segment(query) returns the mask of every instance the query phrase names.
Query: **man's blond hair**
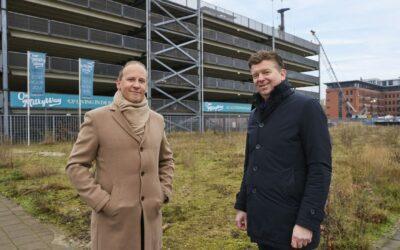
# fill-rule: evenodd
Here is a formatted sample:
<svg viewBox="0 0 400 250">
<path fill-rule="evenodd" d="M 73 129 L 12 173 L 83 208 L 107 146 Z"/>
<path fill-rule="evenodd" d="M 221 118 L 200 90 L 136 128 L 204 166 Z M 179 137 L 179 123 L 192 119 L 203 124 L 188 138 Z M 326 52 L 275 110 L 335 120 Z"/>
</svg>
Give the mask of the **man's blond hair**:
<svg viewBox="0 0 400 250">
<path fill-rule="evenodd" d="M 133 65 L 137 65 L 141 66 L 145 69 L 146 73 L 147 76 L 147 69 L 145 65 L 141 62 L 136 60 L 130 60 L 132 61 L 128 61 L 119 72 L 117 80 L 119 81 L 122 80 L 123 76 L 123 72 L 126 67 Z"/>
</svg>

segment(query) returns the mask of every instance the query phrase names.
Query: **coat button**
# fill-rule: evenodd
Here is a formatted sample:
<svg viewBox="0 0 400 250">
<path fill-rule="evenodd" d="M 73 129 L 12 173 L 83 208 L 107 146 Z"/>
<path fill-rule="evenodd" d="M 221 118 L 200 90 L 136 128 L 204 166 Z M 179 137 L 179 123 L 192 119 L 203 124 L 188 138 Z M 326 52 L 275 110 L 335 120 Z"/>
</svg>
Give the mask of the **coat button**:
<svg viewBox="0 0 400 250">
<path fill-rule="evenodd" d="M 260 143 L 259 145 L 258 143 L 256 146 L 256 149 L 260 149 L 261 147 Z"/>
<path fill-rule="evenodd" d="M 143 150 L 143 146 L 141 146 L 140 149 L 141 153 Z"/>
<path fill-rule="evenodd" d="M 145 199 L 143 195 L 141 198 L 141 202 L 142 201 Z"/>
<path fill-rule="evenodd" d="M 258 169 L 258 167 L 257 166 L 253 166 L 253 171 L 257 171 Z"/>
<path fill-rule="evenodd" d="M 252 191 L 253 195 L 254 194 L 257 192 L 256 188 L 253 188 Z"/>
<path fill-rule="evenodd" d="M 261 128 L 264 127 L 264 123 L 260 122 L 262 123 L 259 123 L 259 127 Z"/>
<path fill-rule="evenodd" d="M 315 215 L 315 210 L 313 209 L 311 209 L 310 212 L 311 215 Z"/>
<path fill-rule="evenodd" d="M 144 176 L 145 172 L 143 170 L 141 173 L 141 176 Z"/>
</svg>

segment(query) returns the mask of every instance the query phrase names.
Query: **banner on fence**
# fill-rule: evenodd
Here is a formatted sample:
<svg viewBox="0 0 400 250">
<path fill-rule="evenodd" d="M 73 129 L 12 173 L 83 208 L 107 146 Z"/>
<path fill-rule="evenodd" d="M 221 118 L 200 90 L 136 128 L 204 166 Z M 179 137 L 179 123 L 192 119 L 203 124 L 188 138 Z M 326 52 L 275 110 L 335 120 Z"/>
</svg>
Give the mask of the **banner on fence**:
<svg viewBox="0 0 400 250">
<path fill-rule="evenodd" d="M 26 108 L 28 105 L 32 108 L 37 108 L 58 109 L 77 109 L 79 105 L 79 99 L 78 95 L 60 94 L 54 94 L 46 93 L 43 97 L 35 98 L 31 98 L 28 101 L 28 95 L 24 92 L 10 92 L 10 106 L 13 108 Z M 113 102 L 113 97 L 101 96 L 93 96 L 93 99 L 87 99 L 81 100 L 82 108 L 87 110 L 97 108 L 103 106 L 108 105 Z"/>
<path fill-rule="evenodd" d="M 95 62 L 91 60 L 79 58 L 79 74 L 80 94 L 82 99 L 89 99 L 93 97 L 93 80 L 94 68 Z"/>
<path fill-rule="evenodd" d="M 28 65 L 27 69 L 28 73 L 28 89 L 30 97 L 40 97 L 44 96 L 45 92 L 45 72 L 46 54 L 37 52 L 28 51 L 28 58 L 27 56 L 28 61 L 27 63 Z"/>
<path fill-rule="evenodd" d="M 203 108 L 204 112 L 212 112 L 231 113 L 249 113 L 251 110 L 251 105 L 249 104 L 235 103 L 215 102 L 204 102 L 203 104 Z"/>
</svg>

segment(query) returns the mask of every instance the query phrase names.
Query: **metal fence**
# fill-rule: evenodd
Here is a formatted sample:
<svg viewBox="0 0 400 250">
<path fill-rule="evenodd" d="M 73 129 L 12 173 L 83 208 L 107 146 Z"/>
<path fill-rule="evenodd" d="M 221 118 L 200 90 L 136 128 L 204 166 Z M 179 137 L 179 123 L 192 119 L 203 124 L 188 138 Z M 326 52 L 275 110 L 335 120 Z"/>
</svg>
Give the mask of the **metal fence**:
<svg viewBox="0 0 400 250">
<path fill-rule="evenodd" d="M 143 10 L 126 5 L 114 1 L 106 0 L 58 0 L 64 2 L 82 7 L 84 7 L 98 11 L 130 19 L 134 20 L 145 21 L 145 16 L 146 14 L 144 10 Z"/>
<path fill-rule="evenodd" d="M 70 141 L 76 139 L 76 136 L 79 130 L 79 121 L 78 116 L 70 115 L 71 116 L 61 115 L 30 115 L 30 140 L 32 143 L 53 142 Z M 27 115 L 9 115 L 9 136 L 8 140 L 13 144 L 23 144 L 27 143 L 28 139 Z M 0 116 L 1 124 L 1 131 L 3 131 L 3 116 Z M 4 137 L 2 133 L 1 138 L 1 142 L 4 142 Z"/>
<path fill-rule="evenodd" d="M 78 115 L 47 115 L 30 115 L 30 143 L 48 143 L 70 141 L 75 141 L 79 131 L 79 120 Z M 245 131 L 247 128 L 248 114 L 243 114 L 237 115 L 233 114 L 207 113 L 204 117 L 204 125 L 205 131 L 230 132 Z M 189 132 L 199 132 L 199 116 L 181 116 L 165 115 L 164 118 L 166 127 L 165 128 L 167 133 L 180 131 Z M 9 136 L 8 141 L 13 144 L 27 144 L 28 140 L 27 115 L 9 115 Z M 5 140 L 3 134 L 3 115 L 0 115 L 0 142 L 4 144 Z"/>
</svg>

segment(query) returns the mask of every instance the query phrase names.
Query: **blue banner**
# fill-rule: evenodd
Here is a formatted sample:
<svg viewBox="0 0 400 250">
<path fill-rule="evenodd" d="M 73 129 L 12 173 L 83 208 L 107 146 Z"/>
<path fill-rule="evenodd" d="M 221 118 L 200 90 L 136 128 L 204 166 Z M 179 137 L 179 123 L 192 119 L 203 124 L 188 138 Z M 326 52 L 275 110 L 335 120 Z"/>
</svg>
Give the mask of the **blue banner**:
<svg viewBox="0 0 400 250">
<path fill-rule="evenodd" d="M 203 108 L 204 112 L 212 112 L 231 113 L 249 113 L 251 110 L 251 105 L 249 104 L 238 103 L 218 102 L 204 102 Z"/>
<path fill-rule="evenodd" d="M 44 53 L 40 53 L 36 52 L 28 51 L 28 63 L 27 61 L 28 67 L 27 66 L 28 72 L 28 83 L 29 93 L 31 97 L 43 97 L 45 93 L 45 72 L 46 54 Z"/>
<path fill-rule="evenodd" d="M 79 75 L 80 79 L 79 79 L 81 91 L 81 98 L 85 99 L 89 99 L 93 97 L 93 83 L 94 67 L 95 63 L 94 61 L 80 58 L 79 61 Z"/>
<path fill-rule="evenodd" d="M 44 97 L 34 98 L 31 97 L 29 101 L 26 92 L 10 92 L 10 106 L 13 108 L 26 108 L 29 103 L 31 108 L 38 108 L 61 109 L 77 109 L 79 100 L 78 95 L 60 94 L 53 94 L 45 93 Z M 113 97 L 101 96 L 93 96 L 92 99 L 81 100 L 82 109 L 88 110 L 104 106 L 109 104 L 113 102 Z"/>
</svg>

